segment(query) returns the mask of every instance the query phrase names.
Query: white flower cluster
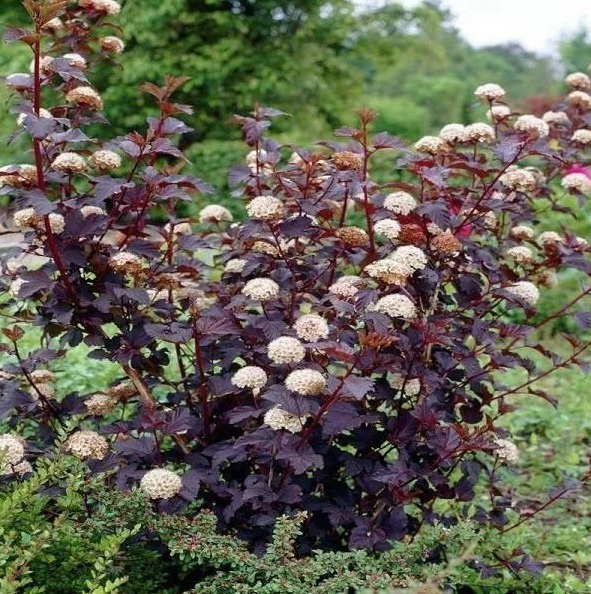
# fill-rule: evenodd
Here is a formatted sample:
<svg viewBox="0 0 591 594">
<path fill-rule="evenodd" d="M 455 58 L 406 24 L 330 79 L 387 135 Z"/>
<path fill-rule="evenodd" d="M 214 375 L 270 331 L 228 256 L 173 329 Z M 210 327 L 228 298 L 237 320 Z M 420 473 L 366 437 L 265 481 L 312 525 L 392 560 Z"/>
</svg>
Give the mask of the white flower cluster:
<svg viewBox="0 0 591 594">
<path fill-rule="evenodd" d="M 82 173 L 87 170 L 87 164 L 84 158 L 79 154 L 71 152 L 63 152 L 55 158 L 51 164 L 51 168 L 59 172 L 70 174 Z"/>
<path fill-rule="evenodd" d="M 86 86 L 80 86 L 73 89 L 66 94 L 66 99 L 70 102 L 82 107 L 93 110 L 103 110 L 103 101 L 101 97 L 92 87 Z"/>
<path fill-rule="evenodd" d="M 434 155 L 438 155 L 448 151 L 450 148 L 447 142 L 441 138 L 436 136 L 424 136 L 415 143 L 414 147 L 417 152 Z"/>
<path fill-rule="evenodd" d="M 325 319 L 318 315 L 314 314 L 306 314 L 297 319 L 293 326 L 297 336 L 302 340 L 313 342 L 327 338 L 329 334 L 329 326 Z"/>
<path fill-rule="evenodd" d="M 261 368 L 257 366 L 245 366 L 237 371 L 233 376 L 231 380 L 232 384 L 242 389 L 246 388 L 251 389 L 257 393 L 266 385 L 268 378 L 266 372 Z"/>
<path fill-rule="evenodd" d="M 390 258 L 385 258 L 374 262 L 366 266 L 364 270 L 369 276 L 390 285 L 404 285 L 413 271 L 408 265 L 401 261 Z"/>
<path fill-rule="evenodd" d="M 233 221 L 233 217 L 230 211 L 224 206 L 215 204 L 211 204 L 204 207 L 199 213 L 199 219 L 200 223 L 208 223 L 231 222 Z"/>
<path fill-rule="evenodd" d="M 392 261 L 398 262 L 409 269 L 413 272 L 423 269 L 427 266 L 428 259 L 425 253 L 418 247 L 411 245 L 405 245 L 397 248 L 388 258 L 394 260 Z"/>
<path fill-rule="evenodd" d="M 551 245 L 560 243 L 564 243 L 564 240 L 562 236 L 556 232 L 552 231 L 547 231 L 542 233 L 537 237 L 537 241 L 541 244 L 545 246 L 547 245 Z"/>
<path fill-rule="evenodd" d="M 515 226 L 510 229 L 510 236 L 513 238 L 523 240 L 528 239 L 532 239 L 534 236 L 534 231 L 530 226 L 520 224 Z"/>
<path fill-rule="evenodd" d="M 506 94 L 504 89 L 499 85 L 495 83 L 488 83 L 477 87 L 474 94 L 478 99 L 484 102 L 501 101 L 504 99 Z"/>
<path fill-rule="evenodd" d="M 136 275 L 142 272 L 147 265 L 147 262 L 142 258 L 130 252 L 124 251 L 120 251 L 109 258 L 109 264 L 116 272 L 123 273 L 127 273 L 132 275 Z"/>
<path fill-rule="evenodd" d="M 296 364 L 303 360 L 305 356 L 305 347 L 298 339 L 293 337 L 284 336 L 273 340 L 268 344 L 267 351 L 268 357 L 276 364 Z"/>
<path fill-rule="evenodd" d="M 499 438 L 495 438 L 494 441 L 496 446 L 495 453 L 499 458 L 501 460 L 509 463 L 513 463 L 518 461 L 519 457 L 519 451 L 516 445 L 512 441 L 505 439 Z"/>
<path fill-rule="evenodd" d="M 117 404 L 117 400 L 109 394 L 103 393 L 95 393 L 85 400 L 84 403 L 88 411 L 93 415 L 104 415 L 113 411 Z"/>
<path fill-rule="evenodd" d="M 478 142 L 494 142 L 496 138 L 495 129 L 488 124 L 480 122 L 477 122 L 466 126 L 466 133 L 468 140 L 475 143 Z"/>
<path fill-rule="evenodd" d="M 311 369 L 300 369 L 292 372 L 285 378 L 285 384 L 288 389 L 300 395 L 309 396 L 318 395 L 324 390 L 326 383 L 324 376 L 318 371 Z"/>
<path fill-rule="evenodd" d="M 505 288 L 505 291 L 528 304 L 529 306 L 534 307 L 539 299 L 540 294 L 538 288 L 532 283 L 528 281 L 519 281 L 512 284 Z"/>
<path fill-rule="evenodd" d="M 516 246 L 507 250 L 507 256 L 514 261 L 519 264 L 525 264 L 530 263 L 534 260 L 534 256 L 532 250 L 525 246 Z"/>
<path fill-rule="evenodd" d="M 273 221 L 281 219 L 284 215 L 284 206 L 280 199 L 273 196 L 263 195 L 254 198 L 247 204 L 246 209 L 248 214 L 252 219 L 267 221 Z"/>
<path fill-rule="evenodd" d="M 140 487 L 150 499 L 170 499 L 179 493 L 182 488 L 182 478 L 170 470 L 159 468 L 147 471 L 140 480 Z"/>
<path fill-rule="evenodd" d="M 105 216 L 106 214 L 105 210 L 100 207 L 92 205 L 86 205 L 81 207 L 80 211 L 84 219 L 94 215 L 97 216 Z"/>
<path fill-rule="evenodd" d="M 507 119 L 512 113 L 511 109 L 508 106 L 500 104 L 502 105 L 494 105 L 486 112 L 486 116 L 489 121 L 497 123 L 501 122 Z"/>
<path fill-rule="evenodd" d="M 85 58 L 78 53 L 67 53 L 62 56 L 62 58 L 68 61 L 69 65 L 77 68 L 83 70 L 87 68 L 87 62 Z"/>
<path fill-rule="evenodd" d="M 519 116 L 513 125 L 516 130 L 528 133 L 532 138 L 543 138 L 549 135 L 549 125 L 542 119 L 530 114 Z"/>
<path fill-rule="evenodd" d="M 374 231 L 376 234 L 385 236 L 389 240 L 393 241 L 398 238 L 401 230 L 401 225 L 394 219 L 390 218 L 386 218 L 378 221 L 374 224 Z"/>
<path fill-rule="evenodd" d="M 74 456 L 82 460 L 91 459 L 104 459 L 108 452 L 109 447 L 107 441 L 104 437 L 93 431 L 83 430 L 74 433 L 67 439 L 64 445 L 64 449 L 69 452 Z"/>
<path fill-rule="evenodd" d="M 567 97 L 567 101 L 570 105 L 575 106 L 581 109 L 586 110 L 591 109 L 591 95 L 583 91 L 576 90 L 570 93 Z"/>
<path fill-rule="evenodd" d="M 107 150 L 100 150 L 93 153 L 89 158 L 89 162 L 91 166 L 101 171 L 108 171 L 116 169 L 121 166 L 121 157 L 113 151 Z"/>
<path fill-rule="evenodd" d="M 248 281 L 242 289 L 242 293 L 254 300 L 266 301 L 272 299 L 278 295 L 279 291 L 279 285 L 271 279 L 265 278 L 255 278 Z"/>
<path fill-rule="evenodd" d="M 277 405 L 266 412 L 264 416 L 264 423 L 276 431 L 281 430 L 285 430 L 291 433 L 296 433 L 301 431 L 306 420 L 306 417 L 300 417 L 292 414 L 284 410 Z"/>
<path fill-rule="evenodd" d="M 229 260 L 226 264 L 224 268 L 224 272 L 229 273 L 241 273 L 247 263 L 247 261 L 243 259 L 234 258 L 234 259 Z"/>
<path fill-rule="evenodd" d="M 534 191 L 537 185 L 535 176 L 531 171 L 515 166 L 511 166 L 500 176 L 499 181 L 504 185 L 510 189 L 522 192 Z"/>
<path fill-rule="evenodd" d="M 15 473 L 20 474 L 30 471 L 26 466 L 29 462 L 23 461 L 25 449 L 22 441 L 12 435 L 6 434 L 0 435 L 0 475 L 6 475 Z"/>
<path fill-rule="evenodd" d="M 561 184 L 564 189 L 571 190 L 575 190 L 581 193 L 591 193 L 591 179 L 586 175 L 582 173 L 569 173 L 562 179 Z"/>
<path fill-rule="evenodd" d="M 91 9 L 111 15 L 117 15 L 120 13 L 121 7 L 117 1 L 113 0 L 79 0 L 79 6 L 85 8 Z"/>
<path fill-rule="evenodd" d="M 573 89 L 583 90 L 583 91 L 591 89 L 591 80 L 588 75 L 582 72 L 576 72 L 568 75 L 565 80 L 566 84 Z"/>
<path fill-rule="evenodd" d="M 35 213 L 34 209 L 30 207 L 15 212 L 13 216 L 13 223 L 16 229 L 21 230 L 34 229 L 45 230 L 44 217 Z M 49 213 L 48 218 L 52 233 L 57 234 L 61 234 L 65 228 L 65 221 L 63 216 L 57 213 Z"/>
<path fill-rule="evenodd" d="M 418 313 L 413 302 L 407 297 L 401 294 L 391 294 L 381 298 L 369 309 L 383 313 L 393 318 L 400 318 L 410 320 L 414 319 Z"/>
<path fill-rule="evenodd" d="M 415 209 L 417 205 L 417 203 L 413 196 L 406 192 L 400 191 L 389 194 L 384 201 L 384 208 L 396 214 L 407 215 Z"/>
<path fill-rule="evenodd" d="M 587 145 L 591 143 L 591 130 L 585 129 L 579 129 L 574 132 L 571 138 L 572 141 L 578 143 L 582 145 Z"/>
<path fill-rule="evenodd" d="M 439 137 L 444 141 L 449 144 L 454 144 L 464 142 L 468 140 L 465 126 L 461 124 L 455 123 L 445 125 L 439 132 Z"/>
<path fill-rule="evenodd" d="M 118 37 L 114 36 L 106 36 L 100 39 L 99 41 L 101 48 L 103 51 L 117 54 L 121 54 L 124 50 L 125 46 L 124 42 Z"/>
<path fill-rule="evenodd" d="M 404 390 L 404 394 L 411 397 L 417 396 L 421 390 L 421 383 L 419 378 L 407 378 L 399 373 L 393 373 L 389 381 L 391 387 L 396 391 Z"/>
<path fill-rule="evenodd" d="M 543 114 L 542 118 L 547 124 L 552 125 L 558 125 L 569 126 L 571 122 L 566 113 L 564 112 L 547 111 Z"/>
</svg>

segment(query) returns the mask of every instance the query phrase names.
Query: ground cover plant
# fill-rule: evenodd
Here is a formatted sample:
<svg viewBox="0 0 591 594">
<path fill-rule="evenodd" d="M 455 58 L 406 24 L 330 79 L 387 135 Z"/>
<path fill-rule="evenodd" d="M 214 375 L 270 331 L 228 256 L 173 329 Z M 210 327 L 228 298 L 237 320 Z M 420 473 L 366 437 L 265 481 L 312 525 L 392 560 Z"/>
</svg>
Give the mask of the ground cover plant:
<svg viewBox="0 0 591 594">
<path fill-rule="evenodd" d="M 516 461 L 519 453 L 502 419 L 515 410 L 515 394 L 553 401 L 538 384 L 554 371 L 584 366 L 587 334 L 565 335 L 560 349 L 550 349 L 538 339 L 540 330 L 572 314 L 580 327 L 588 328 L 591 317 L 577 308 L 591 291 L 587 284 L 550 310 L 536 310 L 540 293 L 555 283 L 557 273 L 570 269 L 586 280 L 590 271 L 587 241 L 565 229 L 537 231 L 552 212 L 565 213 L 573 196 L 582 208 L 591 189 L 586 147 L 591 141 L 591 82 L 584 72 L 567 78 L 572 89 L 562 104 L 542 118 L 513 113 L 500 86 L 488 83 L 475 90 L 476 97 L 488 106 L 490 123 L 452 124 L 408 147 L 387 133 L 372 133 L 373 111 L 359 110 L 359 127 L 337 129 L 338 142 L 322 141 L 315 152 L 280 145 L 266 134 L 280 111 L 258 105 L 249 116 L 234 116 L 249 149 L 245 164 L 230 171 L 229 181 L 246 212 L 246 221 L 233 225 L 231 211 L 209 199 L 213 188 L 183 171 L 187 163 L 173 140 L 188 130 L 181 117 L 192 109 L 172 98 L 186 80 L 168 77 L 162 87 L 148 82 L 141 89 L 155 100 L 158 110 L 144 133 L 133 132 L 100 145 L 84 132 L 89 125 L 104 124 L 102 98 L 88 80 L 94 57 L 111 58 L 125 49 L 112 20 L 120 8 L 115 0 L 81 0 L 77 3 L 25 1 L 34 28 L 8 28 L 4 39 L 32 48 L 32 72 L 7 76 L 19 136 L 31 139 L 31 163 L 2 168 L 0 189 L 13 203 L 9 225 L 23 237 L 2 259 L 4 333 L 0 409 L 5 427 L 0 443 L 3 476 L 13 482 L 56 453 L 52 446 L 83 461 L 112 488 L 125 492 L 138 487 L 163 514 L 178 514 L 196 502 L 214 515 L 219 530 L 236 534 L 255 555 L 266 550 L 280 517 L 298 517 L 297 553 L 390 549 L 396 541 L 412 542 L 425 526 L 451 527 L 462 518 L 508 533 L 551 503 L 574 492 L 580 484 L 571 477 L 534 508 L 513 509 L 509 485 L 502 485 L 503 467 Z M 83 344 L 87 349 L 87 366 L 101 374 L 91 386 L 56 379 L 70 351 Z M 527 554 L 517 547 L 482 573 L 493 575 L 501 568 L 540 570 Z M 399 181 L 377 183 L 370 177 L 375 156 L 389 155 Z M 179 217 L 183 202 L 208 201 L 195 220 Z M 24 327 L 37 327 L 38 348 L 23 347 Z M 588 479 L 588 465 L 579 465 L 577 479 Z"/>
</svg>

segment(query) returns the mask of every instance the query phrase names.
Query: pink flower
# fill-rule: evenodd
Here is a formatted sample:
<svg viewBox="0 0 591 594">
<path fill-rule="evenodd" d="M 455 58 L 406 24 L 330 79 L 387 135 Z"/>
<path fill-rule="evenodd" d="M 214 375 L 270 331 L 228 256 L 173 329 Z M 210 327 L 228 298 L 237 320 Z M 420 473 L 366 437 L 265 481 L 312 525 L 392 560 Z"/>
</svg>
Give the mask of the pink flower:
<svg viewBox="0 0 591 594">
<path fill-rule="evenodd" d="M 565 171 L 565 175 L 576 173 L 580 173 L 586 175 L 591 181 L 591 167 L 586 165 L 580 164 L 570 164 Z"/>
</svg>

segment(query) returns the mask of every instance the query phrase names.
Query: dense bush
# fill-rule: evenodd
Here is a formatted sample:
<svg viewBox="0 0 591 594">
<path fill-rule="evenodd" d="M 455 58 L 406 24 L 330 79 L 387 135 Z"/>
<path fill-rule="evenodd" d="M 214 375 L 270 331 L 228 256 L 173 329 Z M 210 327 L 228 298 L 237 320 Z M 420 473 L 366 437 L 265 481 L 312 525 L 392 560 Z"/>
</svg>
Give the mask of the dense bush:
<svg viewBox="0 0 591 594">
<path fill-rule="evenodd" d="M 512 410 L 511 396 L 520 392 L 551 399 L 534 385 L 543 376 L 527 353 L 531 348 L 546 356 L 553 369 L 579 364 L 587 343 L 569 336 L 571 353 L 562 360 L 536 341 L 533 331 L 567 314 L 591 289 L 587 288 L 547 315 L 534 317 L 540 292 L 564 268 L 590 273 L 587 243 L 567 231 L 536 234 L 536 224 L 549 212 L 564 210 L 556 182 L 583 202 L 591 187 L 583 149 L 591 140 L 589 78 L 581 73 L 568 78 L 573 90 L 559 110 L 542 118 L 513 114 L 499 85 L 484 85 L 475 94 L 490 107 L 493 124 L 449 125 L 436 137 L 423 137 L 410 149 L 386 133 L 370 134 L 373 111 L 359 111 L 360 128 L 341 128 L 335 133 L 344 143 L 324 142 L 319 152 L 287 150 L 265 135 L 278 110 L 258 106 L 249 117 L 235 116 L 250 151 L 246 164 L 229 172 L 236 197 L 246 198 L 247 221 L 233 226 L 227 208 L 211 203 L 199 213 L 198 229 L 177 216 L 179 204 L 211 192 L 209 185 L 181 172 L 184 156 L 172 140 L 189 129 L 179 118 L 191 109 L 171 99 L 185 79 L 167 78 L 164 86 L 143 85 L 160 108 L 143 135 L 135 131 L 99 147 L 82 129 L 101 122 L 102 99 L 86 79 L 92 51 L 119 53 L 122 42 L 104 33 L 119 6 L 114 0 L 82 0 L 76 5 L 26 0 L 35 30 L 9 28 L 5 38 L 33 48 L 33 73 L 9 75 L 21 134 L 32 139 L 34 164 L 4 167 L 2 192 L 14 199 L 13 225 L 25 238 L 3 260 L 4 310 L 14 323 L 6 327 L 0 408 L 10 434 L 3 436 L 3 473 L 15 476 L 47 451 L 59 432 L 69 431 L 63 450 L 89 462 L 92 472 L 110 471 L 110 482 L 125 491 L 139 484 L 163 512 L 175 513 L 197 498 L 215 514 L 222 530 L 233 529 L 258 552 L 269 542 L 277 518 L 297 512 L 303 515 L 298 550 L 383 549 L 435 522 L 453 523 L 446 501 L 470 502 L 481 479 L 489 492 L 488 502 L 465 507 L 465 514 L 508 531 L 510 501 L 499 484 L 499 467 L 514 460 L 518 452 L 497 421 Z M 120 364 L 122 379 L 103 392 L 54 394 L 50 368 L 68 348 L 83 342 L 90 347 L 89 362 L 105 359 Z M 369 175 L 376 154 L 396 155 L 401 180 L 377 185 Z M 20 352 L 21 323 L 33 323 L 42 329 L 42 347 L 30 353 Z M 515 388 L 503 385 L 503 370 L 524 369 L 528 378 Z M 579 312 L 578 323 L 588 325 L 590 317 Z M 165 217 L 164 227 L 149 221 Z"/>
</svg>

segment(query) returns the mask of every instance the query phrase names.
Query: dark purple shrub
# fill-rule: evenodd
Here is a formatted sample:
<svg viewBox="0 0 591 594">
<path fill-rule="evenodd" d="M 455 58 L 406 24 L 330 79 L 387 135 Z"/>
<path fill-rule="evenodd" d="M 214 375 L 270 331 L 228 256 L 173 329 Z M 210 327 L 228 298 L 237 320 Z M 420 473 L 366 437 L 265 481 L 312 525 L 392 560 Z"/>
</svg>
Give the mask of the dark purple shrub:
<svg viewBox="0 0 591 594">
<path fill-rule="evenodd" d="M 490 480 L 490 507 L 479 507 L 475 518 L 503 527 L 509 502 L 496 483 L 498 465 L 513 461 L 518 451 L 496 422 L 513 408 L 511 396 L 521 392 L 552 399 L 535 388 L 535 381 L 549 372 L 536 370 L 529 348 L 547 358 L 551 369 L 579 364 L 586 343 L 570 335 L 571 354 L 562 359 L 536 342 L 535 330 L 569 311 L 589 288 L 545 318 L 535 316 L 540 287 L 552 285 L 557 271 L 571 267 L 590 274 L 587 243 L 567 232 L 537 234 L 535 226 L 547 213 L 564 211 L 562 187 L 583 199 L 591 190 L 591 181 L 584 169 L 564 175 L 569 166 L 589 161 L 579 149 L 591 140 L 591 97 L 582 89 L 589 81 L 580 77 L 566 103 L 543 119 L 512 114 L 499 87 L 489 84 L 476 90 L 479 98 L 490 103 L 492 124 L 452 125 L 408 148 L 387 133 L 369 134 L 374 113 L 359 111 L 360 128 L 341 128 L 335 133 L 343 142 L 322 142 L 317 152 L 288 150 L 265 136 L 278 110 L 259 107 L 248 117 L 236 117 L 250 151 L 245 165 L 230 171 L 230 182 L 246 201 L 247 221 L 230 225 L 231 215 L 222 205 L 208 204 L 197 221 L 176 219 L 177 204 L 213 192 L 207 185 L 182 171 L 185 161 L 173 139 L 190 129 L 178 118 L 192 110 L 171 100 L 183 79 L 168 78 L 163 86 L 143 85 L 160 108 L 144 135 L 134 132 L 99 147 L 83 130 L 87 124 L 104 123 L 101 98 L 87 82 L 88 60 L 98 46 L 104 54 L 122 45 L 104 40 L 108 14 L 119 6 L 111 0 L 86 0 L 77 6 L 26 0 L 35 30 L 8 29 L 4 39 L 28 44 L 34 52 L 33 74 L 14 74 L 5 81 L 15 91 L 20 133 L 32 138 L 34 164 L 4 168 L 1 191 L 14 199 L 13 225 L 24 233 L 22 243 L 3 258 L 4 312 L 15 322 L 3 329 L 11 344 L 2 373 L 0 411 L 10 429 L 26 437 L 31 460 L 43 454 L 66 431 L 65 450 L 88 461 L 94 472 L 112 470 L 111 481 L 123 490 L 138 484 L 170 514 L 196 498 L 216 513 L 222 527 L 234 529 L 255 545 L 266 541 L 278 515 L 306 511 L 302 548 L 387 547 L 389 541 L 415 534 L 423 523 L 442 519 L 441 500 L 471 502 L 480 476 Z M 90 360 L 107 359 L 119 363 L 123 381 L 104 393 L 53 395 L 47 368 L 67 347 L 87 344 Z M 413 182 L 372 183 L 370 175 L 372 156 L 383 150 L 397 156 L 396 166 Z M 17 347 L 22 334 L 17 322 L 34 323 L 59 350 L 43 348 L 24 357 Z M 503 384 L 503 370 L 524 369 L 528 379 L 514 388 Z M 166 226 L 150 224 L 152 213 L 168 217 Z M 591 318 L 578 314 L 585 328 Z"/>
</svg>

